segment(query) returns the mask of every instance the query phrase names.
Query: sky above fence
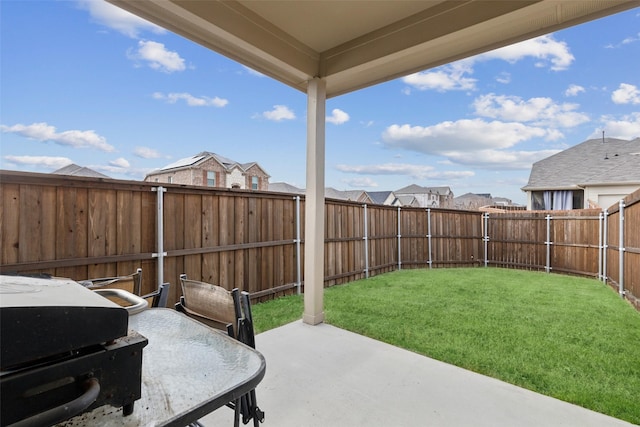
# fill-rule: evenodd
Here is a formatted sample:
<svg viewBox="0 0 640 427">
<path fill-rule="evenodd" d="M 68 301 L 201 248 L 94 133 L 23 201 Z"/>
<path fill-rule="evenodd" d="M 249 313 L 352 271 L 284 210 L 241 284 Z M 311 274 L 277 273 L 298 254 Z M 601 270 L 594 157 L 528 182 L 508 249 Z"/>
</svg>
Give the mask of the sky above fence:
<svg viewBox="0 0 640 427">
<path fill-rule="evenodd" d="M 2 1 L 0 36 L 2 40 L 1 83 L 1 169 L 49 172 L 74 162 L 115 178 L 140 180 L 150 171 L 204 151 L 211 151 L 240 162 L 258 162 L 271 176 L 270 181 L 305 187 L 306 96 L 207 49 L 139 19 L 102 1 Z M 616 15 L 328 100 L 327 105 L 326 185 L 339 189 L 394 190 L 413 183 L 425 186 L 450 186 L 456 196 L 471 192 L 511 198 L 515 203 L 526 203 L 521 187 L 526 184 L 532 163 L 585 140 L 603 136 L 631 139 L 640 135 L 640 8 Z"/>
</svg>

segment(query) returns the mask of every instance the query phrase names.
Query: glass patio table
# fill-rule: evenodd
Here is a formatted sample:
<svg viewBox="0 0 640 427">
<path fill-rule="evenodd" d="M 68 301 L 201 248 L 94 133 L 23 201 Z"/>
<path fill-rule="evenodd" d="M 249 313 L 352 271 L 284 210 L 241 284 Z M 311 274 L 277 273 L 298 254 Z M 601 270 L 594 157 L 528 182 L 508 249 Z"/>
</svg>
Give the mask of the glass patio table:
<svg viewBox="0 0 640 427">
<path fill-rule="evenodd" d="M 132 415 L 123 416 L 122 409 L 106 405 L 65 421 L 59 426 L 185 426 L 254 389 L 265 375 L 266 363 L 262 354 L 221 332 L 208 327 L 174 310 L 165 308 L 152 308 L 131 316 L 129 320 L 129 329 L 133 329 L 148 339 L 148 345 L 143 349 L 141 399 L 135 402 Z M 233 418 L 233 411 L 229 410 L 231 423 Z"/>
</svg>

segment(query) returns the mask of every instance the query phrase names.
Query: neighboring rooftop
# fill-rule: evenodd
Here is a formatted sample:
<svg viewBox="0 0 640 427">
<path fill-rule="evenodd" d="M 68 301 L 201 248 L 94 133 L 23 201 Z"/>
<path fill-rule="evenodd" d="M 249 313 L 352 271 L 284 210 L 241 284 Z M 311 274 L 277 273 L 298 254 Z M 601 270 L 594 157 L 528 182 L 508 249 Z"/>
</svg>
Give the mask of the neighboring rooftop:
<svg viewBox="0 0 640 427">
<path fill-rule="evenodd" d="M 394 191 L 395 194 L 421 194 L 434 193 L 440 195 L 447 195 L 451 193 L 450 187 L 440 186 L 442 187 L 425 187 L 415 184 L 410 185 L 405 187 Z"/>
<path fill-rule="evenodd" d="M 52 172 L 52 174 L 64 175 L 73 176 L 92 177 L 99 178 L 111 178 L 106 175 L 86 167 L 82 167 L 78 165 L 72 163 L 57 170 Z"/>
<path fill-rule="evenodd" d="M 294 186 L 285 182 L 279 182 L 271 183 L 270 181 L 268 191 L 286 193 L 300 194 L 304 194 L 305 190 Z"/>
<path fill-rule="evenodd" d="M 193 156 L 187 157 L 176 161 L 159 169 L 152 171 L 149 175 L 161 172 L 165 172 L 169 170 L 187 168 L 191 167 L 208 158 L 213 158 L 228 170 L 238 167 L 242 170 L 245 171 L 258 163 L 254 162 L 240 163 L 212 152 L 204 151 Z"/>
<path fill-rule="evenodd" d="M 640 137 L 630 141 L 612 138 L 588 140 L 533 164 L 528 183 L 522 190 L 529 191 L 537 190 L 574 189 L 579 187 L 592 185 L 613 184 L 640 183 Z"/>
</svg>

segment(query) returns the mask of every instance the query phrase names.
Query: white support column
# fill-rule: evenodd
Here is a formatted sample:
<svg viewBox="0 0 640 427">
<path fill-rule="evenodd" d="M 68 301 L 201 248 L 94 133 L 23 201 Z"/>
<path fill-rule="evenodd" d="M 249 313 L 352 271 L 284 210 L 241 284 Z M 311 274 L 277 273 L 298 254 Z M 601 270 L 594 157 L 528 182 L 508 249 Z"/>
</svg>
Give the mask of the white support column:
<svg viewBox="0 0 640 427">
<path fill-rule="evenodd" d="M 326 82 L 318 77 L 308 82 L 307 95 L 308 99 L 307 108 L 307 144 L 305 226 L 304 310 L 303 322 L 312 325 L 316 325 L 324 321 L 323 299 L 324 285 L 324 199 L 325 165 L 325 120 L 326 98 Z"/>
</svg>

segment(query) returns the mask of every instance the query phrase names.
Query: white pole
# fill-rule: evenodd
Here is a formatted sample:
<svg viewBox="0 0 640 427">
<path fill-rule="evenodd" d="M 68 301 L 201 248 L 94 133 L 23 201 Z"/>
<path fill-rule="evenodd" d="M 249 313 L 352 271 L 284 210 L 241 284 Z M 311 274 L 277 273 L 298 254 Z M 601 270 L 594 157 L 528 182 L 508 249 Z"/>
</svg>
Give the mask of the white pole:
<svg viewBox="0 0 640 427">
<path fill-rule="evenodd" d="M 609 215 L 608 211 L 604 211 L 604 220 L 603 243 L 603 275 L 602 279 L 605 284 L 607 283 L 607 263 L 608 241 L 608 215 Z"/>
<path fill-rule="evenodd" d="M 432 266 L 432 255 L 431 224 L 431 209 L 427 207 L 427 224 L 428 228 L 427 232 L 428 246 L 428 265 L 431 270 Z"/>
<path fill-rule="evenodd" d="M 369 270 L 368 247 L 368 229 L 367 208 L 367 204 L 363 205 L 364 210 L 363 215 L 364 213 L 364 233 L 363 240 L 364 246 L 365 268 L 365 277 L 369 279 Z"/>
<path fill-rule="evenodd" d="M 598 218 L 599 230 L 599 234 L 598 257 L 598 280 L 602 280 L 602 274 L 603 266 L 602 262 L 603 258 L 603 214 L 601 211 Z"/>
<path fill-rule="evenodd" d="M 300 225 L 301 221 L 300 212 L 300 196 L 296 196 L 296 241 L 296 255 L 297 263 L 296 261 L 297 279 L 297 294 L 300 295 L 301 293 L 301 230 Z"/>
<path fill-rule="evenodd" d="M 401 270 L 402 263 L 401 258 L 401 207 L 399 206 L 397 210 L 398 215 L 397 222 L 397 242 L 398 248 L 397 246 L 398 262 L 398 270 Z"/>
<path fill-rule="evenodd" d="M 620 296 L 624 298 L 625 291 L 624 290 L 624 255 L 625 251 L 624 242 L 624 211 L 625 207 L 624 200 L 620 200 L 619 205 L 619 282 L 618 280 L 619 288 L 619 292 Z"/>
<path fill-rule="evenodd" d="M 547 236 L 545 244 L 546 244 L 546 262 L 545 269 L 547 273 L 549 273 L 551 268 L 550 263 L 550 249 L 551 245 L 550 232 L 550 224 L 551 216 L 547 214 L 546 219 L 546 236 Z"/>
<path fill-rule="evenodd" d="M 164 256 L 168 253 L 164 252 L 163 243 L 164 240 L 163 233 L 164 226 L 163 221 L 163 194 L 167 191 L 165 187 L 160 186 L 152 188 L 152 191 L 157 191 L 157 220 L 156 218 L 157 226 L 157 252 L 151 255 L 157 258 L 157 279 L 158 283 L 157 290 L 164 284 Z"/>
<path fill-rule="evenodd" d="M 488 240 L 489 242 L 488 227 L 489 214 L 487 211 L 484 215 L 484 266 L 487 267 L 488 265 Z"/>
</svg>

